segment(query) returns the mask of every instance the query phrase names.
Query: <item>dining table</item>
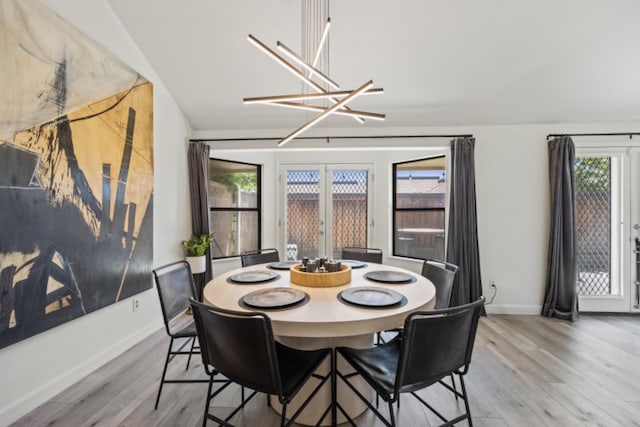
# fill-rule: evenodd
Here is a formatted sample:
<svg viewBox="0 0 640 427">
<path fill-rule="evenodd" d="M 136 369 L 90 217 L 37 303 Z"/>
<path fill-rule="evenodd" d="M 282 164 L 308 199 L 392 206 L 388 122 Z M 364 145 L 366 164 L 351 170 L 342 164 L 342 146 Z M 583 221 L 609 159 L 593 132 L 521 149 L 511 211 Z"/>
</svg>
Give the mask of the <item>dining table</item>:
<svg viewBox="0 0 640 427">
<path fill-rule="evenodd" d="M 350 277 L 347 283 L 337 286 L 304 286 L 292 281 L 290 270 L 301 261 L 289 261 L 266 263 L 239 268 L 217 275 L 203 289 L 204 302 L 226 309 L 242 311 L 262 311 L 270 317 L 275 338 L 287 346 L 305 350 L 343 346 L 365 348 L 374 346 L 374 333 L 400 327 L 410 312 L 432 309 L 435 303 L 435 288 L 430 280 L 414 272 L 394 266 L 353 260 L 341 260 L 342 265 L 348 266 Z M 331 386 L 327 383 L 298 417 L 296 423 L 314 426 L 331 402 Z M 354 418 L 366 410 L 366 406 L 345 385 L 338 381 L 337 398 L 350 417 Z M 308 382 L 288 407 L 294 412 L 314 385 Z M 357 387 L 364 395 L 373 396 L 372 390 L 362 379 Z M 271 399 L 271 406 L 279 412 L 278 399 Z M 348 365 L 339 359 L 339 370 L 343 370 Z M 329 425 L 332 417 L 327 417 L 321 425 Z M 338 424 L 347 420 L 338 413 Z M 330 361 L 320 369 L 330 370 Z"/>
</svg>

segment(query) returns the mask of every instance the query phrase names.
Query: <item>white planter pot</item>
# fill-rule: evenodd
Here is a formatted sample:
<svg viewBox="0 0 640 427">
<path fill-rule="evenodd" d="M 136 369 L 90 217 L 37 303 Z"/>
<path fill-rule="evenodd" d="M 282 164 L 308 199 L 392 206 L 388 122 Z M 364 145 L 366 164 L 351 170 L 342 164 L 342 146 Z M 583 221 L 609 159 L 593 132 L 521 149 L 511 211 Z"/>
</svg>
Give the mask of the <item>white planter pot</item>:
<svg viewBox="0 0 640 427">
<path fill-rule="evenodd" d="M 191 270 L 192 274 L 197 274 L 202 273 L 206 271 L 206 255 L 202 256 L 193 256 L 195 257 L 188 256 L 184 259 L 189 263 Z"/>
</svg>

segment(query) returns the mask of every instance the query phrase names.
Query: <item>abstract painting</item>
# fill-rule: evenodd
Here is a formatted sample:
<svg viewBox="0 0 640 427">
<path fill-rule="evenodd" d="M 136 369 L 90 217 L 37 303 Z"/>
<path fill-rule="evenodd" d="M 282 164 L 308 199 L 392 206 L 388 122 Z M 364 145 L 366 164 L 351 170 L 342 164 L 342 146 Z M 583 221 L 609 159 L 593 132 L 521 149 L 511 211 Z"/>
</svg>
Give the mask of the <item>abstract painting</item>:
<svg viewBox="0 0 640 427">
<path fill-rule="evenodd" d="M 153 249 L 153 86 L 146 79 L 38 2 L 31 0 L 0 0 L 0 51 L 4 53 L 0 68 L 0 348 L 4 347 L 127 298 L 150 288 Z"/>
</svg>

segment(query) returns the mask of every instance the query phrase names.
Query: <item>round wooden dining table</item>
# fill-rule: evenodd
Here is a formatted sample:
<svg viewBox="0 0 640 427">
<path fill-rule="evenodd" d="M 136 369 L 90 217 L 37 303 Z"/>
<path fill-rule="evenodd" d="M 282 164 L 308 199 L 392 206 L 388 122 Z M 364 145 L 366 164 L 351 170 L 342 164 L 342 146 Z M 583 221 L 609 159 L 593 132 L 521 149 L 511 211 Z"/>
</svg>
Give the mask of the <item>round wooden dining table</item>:
<svg viewBox="0 0 640 427">
<path fill-rule="evenodd" d="M 232 270 L 217 276 L 206 285 L 203 291 L 203 301 L 222 308 L 241 311 L 262 311 L 270 317 L 274 334 L 280 343 L 299 349 L 312 349 L 343 346 L 364 348 L 373 346 L 374 333 L 403 325 L 405 317 L 413 311 L 432 309 L 435 303 L 435 288 L 431 282 L 421 275 L 394 266 L 353 261 L 343 261 L 352 266 L 350 282 L 344 285 L 328 287 L 308 287 L 292 283 L 289 270 L 281 263 L 255 265 Z M 242 301 L 243 297 L 255 291 L 281 287 L 295 289 L 307 294 L 301 303 L 289 307 L 273 309 L 253 308 Z M 372 307 L 345 302 L 339 295 L 356 287 L 366 287 L 383 292 L 387 290 L 403 295 L 402 302 L 389 306 L 378 306 Z M 326 383 L 324 388 L 299 416 L 296 423 L 314 426 L 331 401 L 330 385 Z M 338 400 L 352 418 L 365 411 L 366 407 L 348 388 L 338 381 Z M 410 276 L 410 280 L 388 282 L 368 279 L 367 275 L 382 280 L 395 272 L 405 276 Z M 253 276 L 274 276 L 268 280 L 255 283 L 242 281 L 237 283 L 233 278 Z M 292 414 L 308 393 L 304 388 L 290 405 Z M 369 388 L 363 380 L 358 388 L 364 393 L 372 394 Z M 278 411 L 277 399 L 272 399 L 272 407 Z M 338 413 L 338 422 L 344 422 L 343 414 Z M 339 359 L 339 367 L 342 372 L 344 361 Z M 331 421 L 328 416 L 322 425 L 328 425 Z M 311 389 L 313 384 L 309 383 L 305 388 Z M 324 369 L 330 369 L 328 360 Z"/>
</svg>

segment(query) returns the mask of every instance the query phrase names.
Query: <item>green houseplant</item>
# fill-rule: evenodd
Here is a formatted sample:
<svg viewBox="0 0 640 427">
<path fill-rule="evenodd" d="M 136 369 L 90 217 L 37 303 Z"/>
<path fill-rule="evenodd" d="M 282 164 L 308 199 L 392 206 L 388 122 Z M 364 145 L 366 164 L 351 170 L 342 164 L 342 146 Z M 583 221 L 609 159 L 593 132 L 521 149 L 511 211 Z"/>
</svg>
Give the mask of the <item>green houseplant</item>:
<svg viewBox="0 0 640 427">
<path fill-rule="evenodd" d="M 182 242 L 187 254 L 186 260 L 190 265 L 192 273 L 201 273 L 206 271 L 206 259 L 205 255 L 214 237 L 213 233 L 210 234 L 192 235 L 190 239 Z"/>
<path fill-rule="evenodd" d="M 203 234 L 198 236 L 192 235 L 190 239 L 182 242 L 184 247 L 187 252 L 187 256 L 197 257 L 200 256 L 204 256 L 211 243 L 213 239 L 213 233 L 211 234 Z"/>
</svg>

